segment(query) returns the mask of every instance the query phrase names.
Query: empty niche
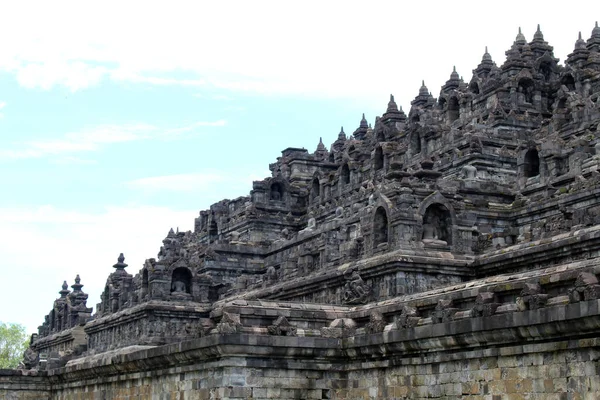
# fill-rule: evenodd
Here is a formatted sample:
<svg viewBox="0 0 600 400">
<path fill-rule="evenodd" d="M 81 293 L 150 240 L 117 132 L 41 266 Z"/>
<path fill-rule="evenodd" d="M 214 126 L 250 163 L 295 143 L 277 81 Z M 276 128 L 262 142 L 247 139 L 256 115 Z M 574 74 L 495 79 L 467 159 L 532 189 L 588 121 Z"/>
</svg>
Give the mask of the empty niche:
<svg viewBox="0 0 600 400">
<path fill-rule="evenodd" d="M 341 173 L 341 180 L 344 185 L 350 184 L 350 171 L 349 167 L 347 163 L 346 163 L 342 166 Z"/>
<path fill-rule="evenodd" d="M 380 170 L 383 168 L 384 164 L 384 160 L 383 151 L 381 147 L 377 147 L 375 150 L 374 161 L 374 169 L 376 170 Z"/>
<path fill-rule="evenodd" d="M 318 178 L 316 177 L 315 177 L 312 182 L 311 199 L 313 199 L 314 201 L 315 198 L 320 196 L 320 183 Z"/>
<path fill-rule="evenodd" d="M 413 151 L 413 154 L 416 154 L 421 153 L 421 141 L 420 134 L 417 132 L 413 132 L 411 136 L 411 147 Z"/>
<path fill-rule="evenodd" d="M 209 242 L 211 243 L 218 239 L 218 226 L 215 219 L 212 219 L 209 229 Z"/>
<path fill-rule="evenodd" d="M 540 64 L 538 71 L 543 77 L 546 82 L 550 81 L 552 74 L 552 66 L 550 62 L 546 61 Z"/>
<path fill-rule="evenodd" d="M 373 227 L 374 249 L 381 244 L 388 242 L 388 220 L 386 210 L 382 207 L 378 207 L 375 213 Z"/>
<path fill-rule="evenodd" d="M 525 155 L 524 162 L 524 173 L 525 177 L 529 178 L 530 177 L 534 177 L 539 175 L 540 162 L 538 152 L 536 149 L 529 149 Z"/>
<path fill-rule="evenodd" d="M 568 90 L 573 91 L 576 89 L 575 85 L 575 81 L 572 75 L 568 74 L 561 78 L 561 84 L 567 87 Z"/>
<path fill-rule="evenodd" d="M 143 269 L 142 276 L 142 295 L 144 296 L 148 291 L 149 282 L 148 271 L 147 269 Z"/>
<path fill-rule="evenodd" d="M 459 103 L 457 97 L 454 96 L 449 99 L 448 104 L 448 117 L 450 122 L 456 121 L 459 117 L 460 110 L 459 109 Z"/>
</svg>

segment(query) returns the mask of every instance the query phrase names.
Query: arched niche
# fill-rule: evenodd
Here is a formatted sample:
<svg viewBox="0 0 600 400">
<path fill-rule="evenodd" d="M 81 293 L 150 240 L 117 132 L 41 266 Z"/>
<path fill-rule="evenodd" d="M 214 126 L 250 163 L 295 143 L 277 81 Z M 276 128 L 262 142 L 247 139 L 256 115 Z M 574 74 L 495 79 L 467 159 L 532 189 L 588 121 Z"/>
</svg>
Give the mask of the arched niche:
<svg viewBox="0 0 600 400">
<path fill-rule="evenodd" d="M 419 132 L 415 131 L 411 134 L 411 143 L 410 143 L 412 151 L 413 154 L 417 154 L 421 153 L 421 138 Z"/>
<path fill-rule="evenodd" d="M 104 312 L 109 312 L 110 310 L 110 289 L 108 283 L 105 287 L 103 294 L 102 300 L 102 307 Z"/>
<path fill-rule="evenodd" d="M 56 325 L 56 320 L 54 308 L 50 313 L 49 319 L 50 321 L 50 330 L 52 331 L 55 329 Z"/>
<path fill-rule="evenodd" d="M 476 94 L 480 94 L 480 90 L 479 85 L 476 81 L 472 81 L 469 86 L 469 90 L 473 93 Z"/>
<path fill-rule="evenodd" d="M 535 149 L 529 149 L 526 153 L 524 159 L 524 176 L 528 178 L 538 176 L 540 172 L 540 161 L 538 151 Z"/>
<path fill-rule="evenodd" d="M 213 216 L 213 218 L 209 226 L 209 242 L 211 243 L 217 240 L 218 238 L 218 226 L 216 221 Z"/>
<path fill-rule="evenodd" d="M 423 232 L 422 239 L 425 244 L 445 245 L 452 245 L 452 218 L 450 210 L 445 205 L 438 203 L 433 203 L 426 208 L 423 217 Z"/>
<path fill-rule="evenodd" d="M 459 118 L 460 112 L 460 108 L 458 100 L 459 99 L 455 96 L 451 96 L 448 102 L 448 118 L 450 122 L 454 122 L 455 121 Z"/>
<path fill-rule="evenodd" d="M 188 268 L 184 267 L 178 267 L 173 270 L 171 280 L 171 293 L 184 293 L 191 294 L 192 274 Z"/>
<path fill-rule="evenodd" d="M 270 189 L 270 200 L 279 201 L 283 201 L 284 199 L 284 187 L 282 183 L 278 182 L 275 182 L 271 184 Z"/>
<path fill-rule="evenodd" d="M 376 209 L 373 222 L 373 247 L 376 248 L 380 245 L 388 242 L 388 230 L 389 230 L 387 213 L 383 206 Z"/>
<path fill-rule="evenodd" d="M 320 196 L 320 182 L 317 176 L 315 176 L 312 181 L 311 192 L 311 200 L 313 200 L 318 197 Z"/>
<path fill-rule="evenodd" d="M 534 92 L 534 81 L 528 78 L 523 78 L 519 80 L 518 85 L 518 92 L 522 94 L 523 96 L 524 101 L 527 103 L 533 104 Z"/>
<path fill-rule="evenodd" d="M 66 302 L 63 306 L 62 315 L 62 324 L 61 329 L 68 329 L 70 326 L 70 311 L 69 306 Z"/>
<path fill-rule="evenodd" d="M 145 267 L 142 271 L 142 297 L 146 295 L 148 293 L 149 281 L 149 274 L 147 269 Z"/>
<path fill-rule="evenodd" d="M 383 169 L 384 165 L 384 158 L 383 151 L 380 145 L 375 149 L 374 158 L 374 167 L 375 171 Z"/>
<path fill-rule="evenodd" d="M 576 88 L 575 84 L 575 80 L 571 74 L 567 74 L 561 78 L 561 84 L 565 86 L 566 86 L 569 91 L 574 91 Z"/>
<path fill-rule="evenodd" d="M 350 184 L 350 169 L 347 163 L 344 163 L 341 168 L 341 172 L 340 175 L 341 179 L 341 183 L 344 185 L 346 185 Z"/>
<path fill-rule="evenodd" d="M 377 133 L 377 134 L 376 138 L 378 142 L 385 142 L 386 140 L 383 130 L 380 129 Z"/>
<path fill-rule="evenodd" d="M 538 68 L 538 72 L 542 75 L 545 82 L 549 82 L 550 81 L 552 77 L 553 69 L 552 64 L 548 61 L 542 61 L 539 66 Z"/>
</svg>

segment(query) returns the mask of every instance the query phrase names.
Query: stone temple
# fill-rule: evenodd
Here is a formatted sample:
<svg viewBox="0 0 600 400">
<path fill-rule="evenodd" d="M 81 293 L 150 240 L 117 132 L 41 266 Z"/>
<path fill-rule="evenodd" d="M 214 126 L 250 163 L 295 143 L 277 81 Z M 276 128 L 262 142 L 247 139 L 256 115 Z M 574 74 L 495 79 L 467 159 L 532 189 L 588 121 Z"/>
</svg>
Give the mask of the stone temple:
<svg viewBox="0 0 600 400">
<path fill-rule="evenodd" d="M 456 399 L 600 399 L 600 69 L 600 27 L 596 24 L 588 40 L 580 35 L 564 64 L 560 64 L 539 28 L 530 42 L 520 31 L 502 63 L 496 64 L 486 51 L 467 82 L 453 70 L 436 99 L 423 83 L 407 114 L 391 97 L 383 114 L 370 124 L 363 117 L 354 133 L 340 131 L 329 149 L 320 141 L 315 151 L 289 147 L 270 166 L 271 176 L 254 182 L 249 195 L 219 202 L 198 214 L 193 232 L 169 231 L 156 258 L 147 259 L 140 271 L 132 271 L 120 254 L 93 313 L 78 275 L 69 289 L 67 281 L 32 341 L 19 369 L 0 371 L 0 397 L 11 399 Z"/>
</svg>

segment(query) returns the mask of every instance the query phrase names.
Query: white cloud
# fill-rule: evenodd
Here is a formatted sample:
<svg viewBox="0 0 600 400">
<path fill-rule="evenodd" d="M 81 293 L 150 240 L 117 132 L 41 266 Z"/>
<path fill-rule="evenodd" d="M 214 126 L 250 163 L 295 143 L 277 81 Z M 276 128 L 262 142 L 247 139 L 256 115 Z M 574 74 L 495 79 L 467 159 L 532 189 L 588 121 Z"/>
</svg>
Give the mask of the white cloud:
<svg viewBox="0 0 600 400">
<path fill-rule="evenodd" d="M 59 85 L 67 87 L 70 91 L 74 92 L 81 89 L 97 85 L 108 71 L 105 67 L 92 65 L 83 61 L 60 60 L 52 62 L 38 62 L 26 63 L 19 67 L 16 72 L 17 81 L 24 87 L 29 88 L 39 88 L 47 90 Z"/>
<path fill-rule="evenodd" d="M 99 301 L 102 288 L 120 252 L 123 252 L 129 265 L 128 272 L 135 275 L 141 267 L 145 259 L 155 257 L 169 229 L 192 230 L 197 210 L 175 210 L 163 207 L 139 206 L 108 207 L 96 213 L 76 212 L 47 205 L 39 207 L 0 208 L 0 251 L 3 261 L 0 271 L 6 284 L 0 292 L 0 304 L 8 305 L 18 299 L 19 307 L 3 307 L 2 321 L 24 323 L 30 331 L 43 321 L 43 317 L 50 309 L 64 279 L 71 285 L 76 274 L 80 274 L 85 291 L 89 294 L 88 306 L 95 306 Z"/>
<path fill-rule="evenodd" d="M 170 85 L 183 86 L 202 86 L 207 83 L 201 79 L 181 79 L 167 78 L 152 76 L 143 76 L 137 73 L 120 70 L 116 70 L 111 73 L 111 78 L 118 81 L 125 81 L 135 83 L 145 83 L 162 86 Z"/>
<path fill-rule="evenodd" d="M 126 185 L 134 188 L 148 190 L 181 191 L 188 192 L 201 190 L 212 184 L 225 181 L 226 177 L 222 174 L 209 172 L 197 173 L 179 174 L 141 178 L 127 182 Z"/>
<path fill-rule="evenodd" d="M 555 48 L 556 56 L 564 59 L 572 50 L 579 30 L 587 39 L 600 12 L 600 2 L 585 0 L 581 6 L 587 12 L 580 18 L 564 18 L 563 14 L 538 2 L 507 0 L 494 10 L 494 19 L 482 18 L 478 1 L 464 1 L 459 4 L 438 0 L 432 0 L 425 9 L 420 2 L 374 1 L 368 3 L 345 1 L 291 3 L 278 1 L 250 2 L 208 2 L 174 1 L 166 8 L 163 4 L 131 0 L 126 3 L 106 0 L 98 8 L 86 3 L 58 0 L 49 4 L 36 2 L 34 16 L 30 2 L 8 2 L 0 7 L 0 37 L 12 39 L 4 42 L 0 61 L 0 68 L 14 73 L 23 85 L 42 87 L 65 86 L 72 90 L 95 84 L 103 77 L 157 85 L 211 85 L 226 89 L 266 93 L 346 97 L 354 99 L 379 99 L 385 107 L 386 94 L 393 92 L 406 110 L 424 78 L 434 96 L 450 74 L 453 64 L 468 81 L 487 44 L 495 61 L 500 65 L 520 26 L 529 40 L 539 22 L 546 38 Z M 199 23 L 198 16 L 208 16 Z"/>
<path fill-rule="evenodd" d="M 62 138 L 54 139 L 28 141 L 15 148 L 8 148 L 0 149 L 0 158 L 12 159 L 35 158 L 47 156 L 53 156 L 68 153 L 90 152 L 96 150 L 105 145 L 132 141 L 156 139 L 172 139 L 185 133 L 192 132 L 201 127 L 220 127 L 226 124 L 225 119 L 215 121 L 200 121 L 180 127 L 162 128 L 147 124 L 104 125 L 65 134 Z"/>
</svg>

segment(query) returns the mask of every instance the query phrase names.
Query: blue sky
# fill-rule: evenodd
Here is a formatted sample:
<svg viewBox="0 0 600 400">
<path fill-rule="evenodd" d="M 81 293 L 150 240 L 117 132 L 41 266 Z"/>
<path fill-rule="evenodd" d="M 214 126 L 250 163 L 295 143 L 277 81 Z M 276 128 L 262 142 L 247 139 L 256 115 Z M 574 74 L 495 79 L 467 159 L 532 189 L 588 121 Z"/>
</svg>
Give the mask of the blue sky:
<svg viewBox="0 0 600 400">
<path fill-rule="evenodd" d="M 304 147 L 313 152 L 321 136 L 328 147 L 343 125 L 349 134 L 358 126 L 363 111 L 370 123 L 384 112 L 391 92 L 407 113 L 423 79 L 435 97 L 454 67 L 468 82 L 486 47 L 500 66 L 520 26 L 530 41 L 538 23 L 561 61 L 571 52 L 580 29 L 586 40 L 600 14 L 598 1 L 578 2 L 578 8 L 589 11 L 566 14 L 545 2 L 506 1 L 503 9 L 487 10 L 477 2 L 428 2 L 427 9 L 395 2 L 375 1 L 363 4 L 348 2 L 236 2 L 98 2 L 94 8 L 85 2 L 20 2 L 0 4 L 0 175 L 3 181 L 0 199 L 0 251 L 2 255 L 0 303 L 0 321 L 24 323 L 31 332 L 42 322 L 65 279 L 71 284 L 79 272 L 91 305 L 98 303 L 100 291 L 119 253 L 124 251 L 129 272 L 135 274 L 146 258 L 155 257 L 169 228 L 192 229 L 195 216 L 216 200 L 248 195 L 252 181 L 268 176 L 268 167 L 286 146 Z"/>
</svg>

